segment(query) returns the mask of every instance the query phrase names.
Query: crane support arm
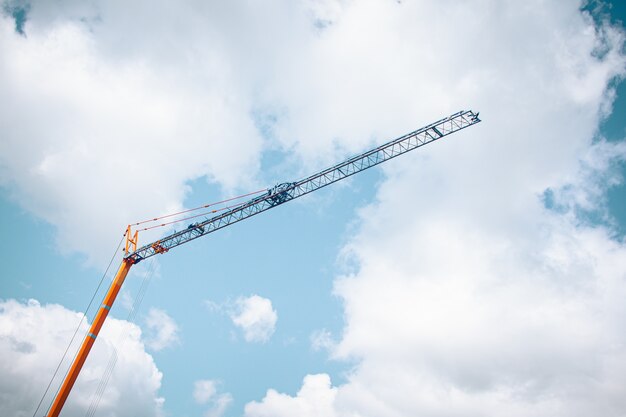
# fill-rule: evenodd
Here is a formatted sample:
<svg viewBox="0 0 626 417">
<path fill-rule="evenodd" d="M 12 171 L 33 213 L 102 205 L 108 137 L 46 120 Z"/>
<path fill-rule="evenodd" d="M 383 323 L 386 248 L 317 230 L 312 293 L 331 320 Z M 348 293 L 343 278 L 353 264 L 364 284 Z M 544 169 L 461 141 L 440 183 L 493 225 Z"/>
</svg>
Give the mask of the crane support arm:
<svg viewBox="0 0 626 417">
<path fill-rule="evenodd" d="M 478 114 L 471 111 L 461 111 L 445 118 L 347 160 L 310 176 L 295 182 L 279 184 L 260 196 L 238 205 L 218 215 L 200 222 L 191 224 L 184 230 L 176 232 L 157 241 L 144 246 L 127 255 L 125 259 L 133 263 L 139 262 L 154 255 L 166 252 L 170 249 L 250 217 L 343 179 L 405 153 L 435 141 L 443 137 L 480 122 Z"/>
<path fill-rule="evenodd" d="M 124 260 L 111 284 L 102 304 L 95 317 L 89 331 L 82 344 L 64 380 L 60 389 L 55 397 L 52 405 L 47 413 L 47 417 L 58 417 L 90 351 L 111 308 L 128 273 L 133 263 L 128 260 Z"/>
</svg>

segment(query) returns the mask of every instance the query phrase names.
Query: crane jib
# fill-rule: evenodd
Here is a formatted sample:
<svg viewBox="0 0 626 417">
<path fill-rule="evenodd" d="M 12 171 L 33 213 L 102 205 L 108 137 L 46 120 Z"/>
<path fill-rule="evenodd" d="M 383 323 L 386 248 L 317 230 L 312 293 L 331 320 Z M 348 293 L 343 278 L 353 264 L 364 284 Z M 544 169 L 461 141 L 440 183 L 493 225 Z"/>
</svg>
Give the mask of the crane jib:
<svg viewBox="0 0 626 417">
<path fill-rule="evenodd" d="M 352 157 L 342 162 L 303 179 L 294 182 L 282 183 L 270 189 L 264 194 L 236 206 L 218 215 L 200 222 L 190 224 L 187 228 L 162 238 L 155 242 L 145 245 L 126 255 L 125 259 L 133 263 L 137 263 L 154 255 L 166 252 L 170 249 L 250 217 L 343 179 L 405 153 L 480 122 L 477 112 L 469 111 L 460 111 L 448 117 L 435 122 L 361 154 Z"/>
<path fill-rule="evenodd" d="M 201 222 L 190 224 L 185 230 L 177 232 L 137 249 L 137 231 L 132 235 L 130 225 L 125 235 L 126 241 L 125 256 L 115 277 L 112 282 L 100 308 L 47 413 L 47 417 L 58 417 L 106 318 L 132 265 L 154 255 L 166 252 L 172 248 L 267 210 L 336 182 L 395 157 L 439 139 L 445 136 L 480 122 L 478 114 L 471 111 L 461 111 L 401 137 L 298 181 L 278 184 L 262 195 L 235 206 L 220 214 Z"/>
</svg>

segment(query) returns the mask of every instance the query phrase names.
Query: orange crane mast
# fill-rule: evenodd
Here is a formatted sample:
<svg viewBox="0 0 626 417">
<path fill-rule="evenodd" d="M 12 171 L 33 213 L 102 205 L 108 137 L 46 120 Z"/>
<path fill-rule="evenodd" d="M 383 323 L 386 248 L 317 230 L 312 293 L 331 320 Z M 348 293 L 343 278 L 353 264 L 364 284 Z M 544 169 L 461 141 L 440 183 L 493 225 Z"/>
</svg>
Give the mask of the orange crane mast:
<svg viewBox="0 0 626 417">
<path fill-rule="evenodd" d="M 68 396 L 96 339 L 124 282 L 133 263 L 131 260 L 124 259 L 121 264 L 106 294 L 86 337 L 83 342 L 78 353 L 67 374 L 58 393 L 53 402 L 48 413 L 49 417 L 58 416 Z M 136 250 L 138 235 L 137 231 L 131 236 L 131 229 L 129 225 L 125 234 L 126 243 L 124 252 L 129 253 L 129 249 Z"/>
</svg>

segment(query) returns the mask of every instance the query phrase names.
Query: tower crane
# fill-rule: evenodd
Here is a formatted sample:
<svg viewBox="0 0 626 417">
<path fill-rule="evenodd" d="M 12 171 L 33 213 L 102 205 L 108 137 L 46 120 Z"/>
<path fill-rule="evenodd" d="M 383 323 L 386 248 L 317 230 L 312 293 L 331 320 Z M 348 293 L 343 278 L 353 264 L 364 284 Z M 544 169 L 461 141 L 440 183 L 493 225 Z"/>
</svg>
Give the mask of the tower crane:
<svg viewBox="0 0 626 417">
<path fill-rule="evenodd" d="M 155 255 L 165 253 L 173 248 L 278 206 L 389 160 L 480 122 L 478 114 L 470 110 L 458 112 L 384 144 L 302 179 L 292 182 L 281 183 L 269 189 L 263 194 L 229 208 L 223 212 L 199 222 L 189 224 L 186 229 L 171 234 L 156 241 L 138 248 L 138 231 L 132 233 L 131 226 L 126 229 L 125 255 L 85 338 L 48 411 L 47 417 L 58 417 L 109 312 L 131 267 L 136 264 Z"/>
</svg>

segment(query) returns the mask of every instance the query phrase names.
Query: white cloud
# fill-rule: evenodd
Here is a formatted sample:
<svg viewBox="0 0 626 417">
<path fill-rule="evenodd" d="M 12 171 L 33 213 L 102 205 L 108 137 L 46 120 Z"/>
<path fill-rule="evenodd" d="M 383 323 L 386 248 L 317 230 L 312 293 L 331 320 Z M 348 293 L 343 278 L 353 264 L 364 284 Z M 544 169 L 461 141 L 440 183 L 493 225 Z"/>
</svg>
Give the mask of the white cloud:
<svg viewBox="0 0 626 417">
<path fill-rule="evenodd" d="M 206 404 L 215 394 L 217 390 L 216 387 L 216 382 L 213 380 L 199 380 L 194 383 L 194 387 L 193 396 L 195 401 L 199 404 Z"/>
<path fill-rule="evenodd" d="M 583 157 L 575 177 L 570 179 L 570 182 L 551 188 L 546 194 L 549 206 L 566 215 L 577 216 L 587 213 L 594 213 L 609 224 L 615 224 L 615 219 L 611 218 L 607 204 L 607 191 L 610 187 L 618 185 L 624 180 L 620 172 L 620 163 L 626 160 L 626 141 L 615 143 L 601 141 L 593 145 Z"/>
<path fill-rule="evenodd" d="M 145 342 L 148 347 L 156 351 L 178 344 L 180 342 L 178 325 L 176 323 L 165 311 L 151 307 L 145 320 L 146 331 Z"/>
<path fill-rule="evenodd" d="M 265 343 L 270 339 L 275 330 L 277 319 L 277 314 L 272 305 L 271 300 L 257 295 L 253 295 L 249 297 L 240 297 L 236 300 L 232 309 L 229 314 L 234 324 L 242 330 L 246 341 L 251 342 L 258 342 Z"/>
<path fill-rule="evenodd" d="M 230 405 L 234 399 L 230 393 L 224 393 L 219 395 L 214 399 L 214 403 L 213 407 L 207 410 L 204 415 L 206 417 L 219 417 L 223 416 L 226 410 Z"/>
<path fill-rule="evenodd" d="M 427 121 L 467 105 L 481 112 L 485 122 L 414 154 L 385 165 L 386 180 L 380 185 L 376 202 L 360 211 L 361 230 L 344 249 L 343 256 L 358 268 L 337 280 L 334 291 L 344 300 L 346 326 L 333 357 L 359 359 L 359 366 L 347 376 L 349 382 L 322 392 L 337 392 L 333 406 L 318 415 L 365 416 L 549 416 L 622 415 L 626 407 L 626 344 L 623 297 L 626 293 L 626 248 L 623 241 L 615 241 L 610 226 L 593 226 L 583 214 L 597 211 L 607 216 L 604 198 L 607 187 L 620 181 L 615 164 L 625 159 L 624 146 L 594 141 L 598 126 L 611 104 L 610 81 L 624 72 L 623 34 L 607 26 L 596 31 L 590 19 L 580 13 L 576 2 L 472 2 L 448 4 L 440 14 L 441 2 L 350 2 L 336 23 L 324 31 L 316 50 L 318 60 L 325 63 L 316 88 L 286 89 L 282 93 L 288 102 L 300 102 L 305 109 L 285 122 L 293 145 L 305 154 L 332 148 L 335 142 L 349 149 L 372 132 L 388 132 L 406 125 L 415 114 Z M 301 394 L 293 397 L 270 390 L 262 403 L 249 403 L 248 416 L 281 415 L 297 409 Z M 559 210 L 553 211 L 543 206 L 544 191 L 552 190 Z M 326 114 L 309 110 L 322 102 L 333 103 Z"/>
<path fill-rule="evenodd" d="M 193 398 L 199 404 L 205 405 L 206 404 L 211 404 L 211 406 L 204 414 L 205 417 L 221 417 L 227 408 L 232 402 L 233 399 L 231 393 L 225 393 L 217 394 L 217 381 L 211 380 L 199 380 L 194 383 Z"/>
<path fill-rule="evenodd" d="M 362 358 L 361 364 L 339 395 L 344 408 L 368 415 L 437 415 L 445 410 L 456 415 L 556 415 L 569 416 L 597 414 L 618 415 L 625 409 L 623 390 L 610 387 L 623 387 L 626 356 L 623 333 L 618 329 L 623 325 L 624 309 L 615 300 L 626 293 L 623 277 L 626 270 L 626 250 L 600 230 L 577 228 L 555 215 L 548 221 L 530 222 L 527 233 L 514 235 L 482 233 L 480 224 L 459 224 L 449 227 L 442 221 L 429 224 L 421 222 L 383 243 L 364 246 L 387 252 L 378 258 L 366 261 L 358 275 L 338 281 L 337 290 L 346 302 L 347 325 L 343 340 L 335 354 Z M 401 245 L 407 253 L 421 253 L 417 259 L 393 265 L 389 252 Z"/>
<path fill-rule="evenodd" d="M 81 315 L 56 304 L 40 305 L 35 299 L 24 303 L 13 300 L 0 301 L 0 411 L 1 416 L 31 416 L 80 320 Z M 63 410 L 63 416 L 83 416 L 91 404 L 93 395 L 112 355 L 117 353 L 117 363 L 99 404 L 98 413 L 102 415 L 127 415 L 162 416 L 163 399 L 158 395 L 162 376 L 150 355 L 146 353 L 140 339 L 141 333 L 137 326 L 125 321 L 109 318 L 103 328 Z M 39 414 L 43 415 L 60 381 L 58 376 Z M 84 322 L 79 335 L 89 328 Z M 77 348 L 81 340 L 77 340 L 72 348 Z M 64 367 L 59 374 L 63 375 Z"/>
<path fill-rule="evenodd" d="M 245 407 L 245 417 L 289 417 L 293 416 L 306 417 L 333 417 L 337 416 L 334 410 L 334 405 L 337 389 L 331 387 L 330 377 L 326 374 L 320 374 L 316 375 L 307 375 L 304 379 L 302 387 L 294 398 L 287 395 L 279 393 L 271 389 L 267 391 L 266 395 L 261 402 L 254 402 L 248 403 Z"/>
<path fill-rule="evenodd" d="M 325 329 L 320 329 L 322 330 L 317 330 L 311 333 L 310 337 L 311 347 L 314 351 L 324 350 L 328 350 L 333 348 L 336 344 L 331 333 Z"/>
<path fill-rule="evenodd" d="M 126 224 L 178 209 L 189 190 L 185 182 L 203 177 L 227 189 L 239 186 L 250 186 L 257 168 L 261 139 L 249 115 L 250 105 L 239 91 L 239 83 L 231 79 L 228 58 L 223 56 L 203 30 L 211 24 L 193 25 L 199 33 L 179 33 L 180 38 L 172 44 L 162 39 L 141 39 L 124 26 L 126 17 L 133 14 L 133 6 L 102 5 L 92 13 L 75 3 L 63 3 L 64 10 L 54 10 L 41 2 L 32 5 L 25 37 L 15 33 L 13 21 L 2 14 L 0 20 L 0 93 L 3 99 L 0 108 L 0 181 L 24 207 L 57 227 L 59 247 L 65 252 L 78 251 L 88 254 L 90 260 L 102 264 L 121 235 Z M 160 17 L 135 10 L 143 22 Z M 163 33 L 165 26 L 152 31 L 144 27 L 141 32 Z M 195 51 L 192 63 L 184 57 L 189 51 Z M 141 238 L 144 243 L 155 236 L 148 233 Z M 123 32 L 125 40 L 111 39 Z M 159 6 L 145 4 L 152 11 Z M 188 12 L 182 6 L 177 13 Z"/>
</svg>

